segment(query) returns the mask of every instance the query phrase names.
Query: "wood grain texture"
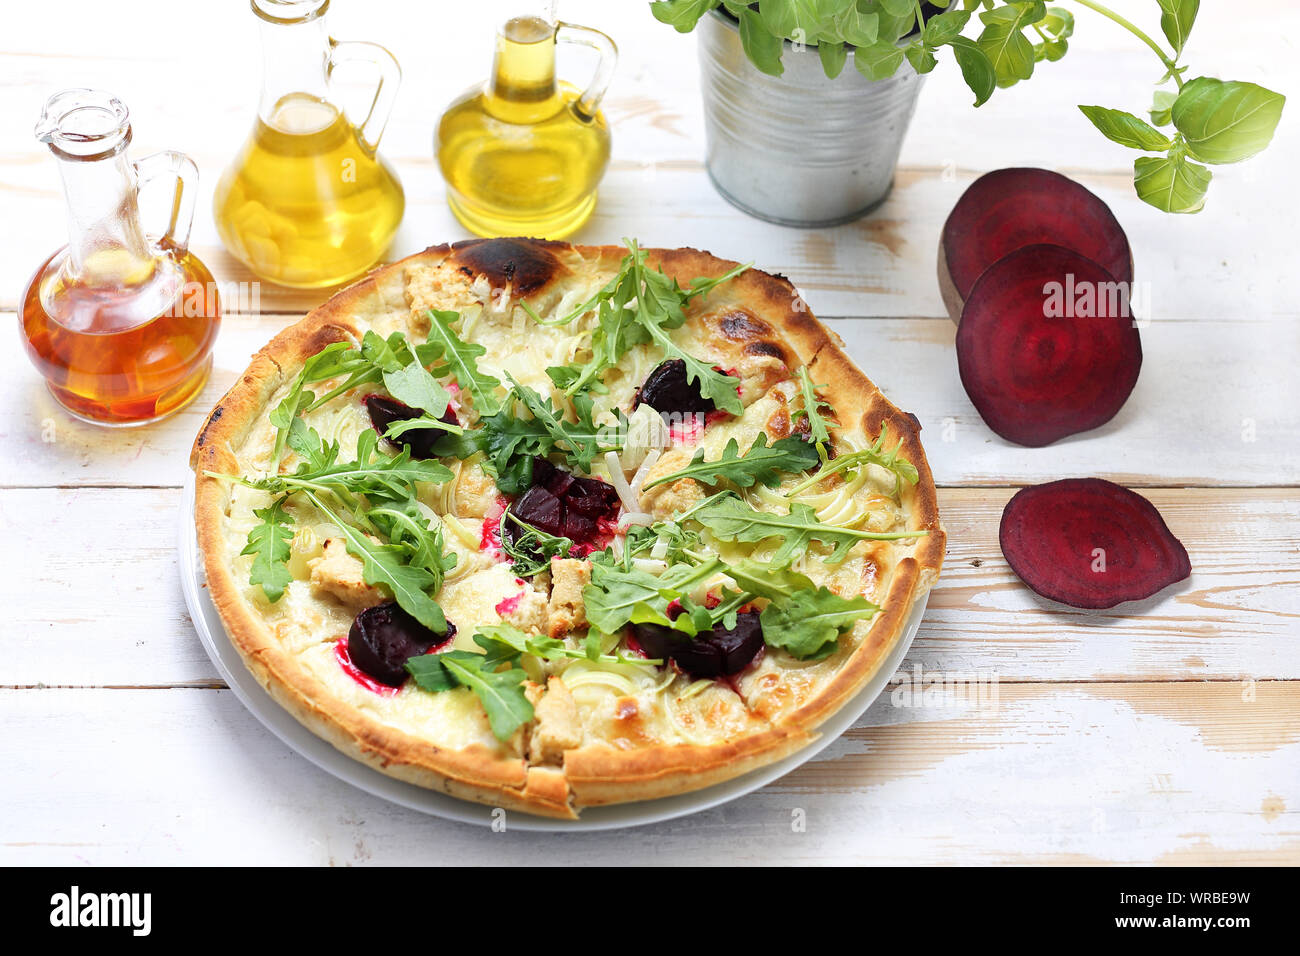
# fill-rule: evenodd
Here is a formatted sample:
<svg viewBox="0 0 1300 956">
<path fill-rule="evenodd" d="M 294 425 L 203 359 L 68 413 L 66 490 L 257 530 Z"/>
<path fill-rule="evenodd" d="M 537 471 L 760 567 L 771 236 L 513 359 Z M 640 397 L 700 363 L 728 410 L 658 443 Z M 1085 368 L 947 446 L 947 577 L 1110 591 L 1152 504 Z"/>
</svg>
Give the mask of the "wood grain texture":
<svg viewBox="0 0 1300 956">
<path fill-rule="evenodd" d="M 1001 556 L 996 537 L 1002 509 L 1013 490 L 1001 489 L 940 489 L 940 508 L 950 541 L 945 567 L 903 671 L 939 672 L 1015 681 L 1067 681 L 1300 679 L 1300 510 L 1292 490 L 1152 489 L 1145 492 L 1189 550 L 1194 576 L 1147 601 L 1104 612 L 1081 611 L 1038 598 L 1018 581 Z M 197 639 L 181 596 L 175 552 L 180 503 L 178 489 L 73 489 L 0 490 L 0 529 L 9 545 L 0 554 L 0 606 L 8 608 L 11 626 L 0 663 L 0 686 L 61 685 L 212 685 L 220 681 Z"/>
<path fill-rule="evenodd" d="M 740 216 L 707 181 L 694 40 L 653 21 L 642 2 L 566 0 L 564 18 L 606 29 L 621 44 L 621 64 L 605 109 L 614 131 L 613 158 L 596 214 L 576 240 L 700 247 L 788 275 L 886 395 L 921 418 L 950 540 L 947 566 L 896 684 L 821 758 L 745 800 L 665 825 L 621 833 L 539 837 L 445 823 L 374 799 L 324 774 L 278 742 L 219 683 L 182 604 L 174 547 L 186 453 L 204 413 L 276 331 L 324 297 L 263 286 L 256 315 L 228 315 L 217 347 L 215 376 L 195 406 L 149 430 L 104 432 L 62 416 L 17 347 L 0 350 L 0 598 L 9 622 L 0 659 L 0 863 L 434 863 L 461 860 L 527 865 L 542 854 L 555 863 L 1300 863 L 1300 377 L 1300 299 L 1292 275 L 1300 125 L 1285 117 L 1271 149 L 1245 165 L 1217 168 L 1205 212 L 1171 219 L 1138 202 L 1131 189 L 1132 153 L 1101 138 L 1074 106 L 1091 102 L 1143 113 L 1157 69 L 1151 54 L 1120 29 L 1081 9 L 1068 57 L 977 110 L 951 62 L 928 77 L 889 200 L 869 219 L 827 231 L 785 229 Z M 1134 246 L 1146 362 L 1135 393 L 1112 424 L 1042 450 L 1011 447 L 984 427 L 963 392 L 933 270 L 939 228 L 960 191 L 980 172 L 1007 165 L 1047 165 L 1080 179 L 1111 205 Z M 92 0 L 66 0 L 52 48 L 48 8 L 28 3 L 6 12 L 0 73 L 0 311 L 9 324 L 30 272 L 67 237 L 57 171 L 30 131 L 48 93 L 79 84 L 113 90 L 132 107 L 135 158 L 166 147 L 190 153 L 203 171 L 193 244 L 223 283 L 251 278 L 219 245 L 210 213 L 212 186 L 252 124 L 259 68 L 255 21 L 245 8 L 138 0 L 129 34 L 118 9 Z M 1035 598 L 1011 574 L 997 549 L 997 519 L 1014 486 L 1071 475 L 1100 475 L 1143 488 L 1191 552 L 1193 578 L 1124 613 L 1076 611 Z M 332 33 L 387 44 L 404 64 L 404 82 L 382 149 L 401 172 L 409 207 L 388 258 L 467 235 L 448 213 L 432 151 L 432 127 L 443 106 L 489 67 L 492 4 L 336 3 Z M 1195 70 L 1295 92 L 1300 75 L 1290 38 L 1300 34 L 1300 7 L 1288 0 L 1203 5 L 1186 55 Z M 574 48 L 562 50 L 561 75 L 584 79 L 593 61 Z M 1127 14 L 1158 36 L 1154 3 Z M 366 78 L 343 75 L 343 95 L 356 106 Z"/>
<path fill-rule="evenodd" d="M 543 835 L 489 830 L 490 808 L 483 808 L 483 827 L 449 823 L 372 798 L 315 768 L 265 731 L 227 690 L 0 690 L 0 754 L 10 781 L 0 792 L 0 863 L 426 864 L 456 860 L 524 866 L 543 856 L 552 864 L 645 863 L 667 864 L 1033 862 L 1295 862 L 1300 856 L 1300 685 L 1259 683 L 1247 701 L 1239 684 L 1178 683 L 1153 685 L 1002 685 L 994 707 L 961 702 L 920 708 L 896 706 L 888 694 L 813 763 L 747 798 L 688 818 L 617 833 Z"/>
</svg>

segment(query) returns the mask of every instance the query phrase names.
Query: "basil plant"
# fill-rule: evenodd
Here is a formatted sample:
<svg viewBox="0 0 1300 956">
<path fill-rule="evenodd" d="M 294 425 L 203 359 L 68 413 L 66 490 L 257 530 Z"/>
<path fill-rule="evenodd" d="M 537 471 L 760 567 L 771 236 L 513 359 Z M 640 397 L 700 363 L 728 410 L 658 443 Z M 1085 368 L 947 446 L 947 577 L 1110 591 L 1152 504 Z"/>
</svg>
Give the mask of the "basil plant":
<svg viewBox="0 0 1300 956">
<path fill-rule="evenodd" d="M 1071 9 L 1035 0 L 779 0 L 657 0 L 650 4 L 654 17 L 684 33 L 693 30 L 701 18 L 720 7 L 737 22 L 744 51 L 757 70 L 780 76 L 785 40 L 815 48 L 827 77 L 838 77 L 851 55 L 855 69 L 873 81 L 890 77 L 907 61 L 919 73 L 929 73 L 946 54 L 954 58 L 979 107 L 997 90 L 1030 78 L 1038 61 L 1057 61 L 1066 54 L 1075 23 Z M 1135 160 L 1135 187 L 1139 198 L 1165 212 L 1194 213 L 1202 209 L 1212 174 L 1208 166 L 1240 162 L 1263 150 L 1271 142 L 1286 98 L 1254 83 L 1185 76 L 1189 68 L 1180 62 L 1201 0 L 1154 0 L 1166 46 L 1114 11 L 1092 0 L 1069 0 L 1125 28 L 1154 52 L 1164 69 L 1145 119 L 1126 111 L 1091 104 L 1078 108 L 1110 140 L 1146 154 Z"/>
</svg>

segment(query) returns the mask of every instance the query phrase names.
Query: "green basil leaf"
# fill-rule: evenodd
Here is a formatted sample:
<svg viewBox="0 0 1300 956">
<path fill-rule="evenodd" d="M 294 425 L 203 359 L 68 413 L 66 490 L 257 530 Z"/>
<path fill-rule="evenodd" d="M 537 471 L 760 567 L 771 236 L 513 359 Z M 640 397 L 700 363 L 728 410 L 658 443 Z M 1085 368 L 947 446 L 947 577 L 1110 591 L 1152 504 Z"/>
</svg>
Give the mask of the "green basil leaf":
<svg viewBox="0 0 1300 956">
<path fill-rule="evenodd" d="M 678 32 L 687 33 L 692 31 L 700 19 L 718 5 L 716 0 L 656 0 L 650 4 L 652 15 L 659 21 L 674 27 Z"/>
<path fill-rule="evenodd" d="M 1285 102 L 1284 96 L 1252 83 L 1199 77 L 1185 84 L 1170 110 L 1174 126 L 1183 134 L 1188 152 L 1194 159 L 1213 164 L 1223 164 L 1241 161 L 1262 151 L 1271 141 Z"/>
<path fill-rule="evenodd" d="M 1196 213 L 1204 206 L 1205 194 L 1212 177 L 1211 171 L 1180 156 L 1142 157 L 1136 159 L 1134 185 L 1139 198 L 1164 212 L 1177 213 Z"/>
<path fill-rule="evenodd" d="M 929 73 L 935 68 L 937 61 L 934 55 L 928 48 L 918 41 L 908 45 L 905 49 L 905 54 L 909 62 L 917 73 L 923 75 Z"/>
<path fill-rule="evenodd" d="M 976 97 L 974 106 L 978 107 L 988 100 L 996 88 L 996 75 L 992 62 L 984 51 L 973 41 L 964 37 L 959 37 L 950 42 L 950 46 L 961 70 L 964 80 Z"/>
<path fill-rule="evenodd" d="M 1181 54 L 1198 12 L 1200 0 L 1158 0 L 1162 12 L 1160 22 L 1162 30 L 1175 51 L 1175 59 Z"/>
<path fill-rule="evenodd" d="M 843 43 L 821 40 L 817 47 L 820 60 L 825 74 L 831 78 L 837 77 L 842 70 L 847 58 L 847 51 Z"/>
<path fill-rule="evenodd" d="M 1152 122 L 1158 126 L 1169 125 L 1172 121 L 1171 113 L 1173 104 L 1177 98 L 1177 93 L 1172 91 L 1156 90 L 1153 96 L 1153 104 L 1149 112 Z"/>
<path fill-rule="evenodd" d="M 785 71 L 781 59 L 783 51 L 783 39 L 769 32 L 758 13 L 746 8 L 740 17 L 739 30 L 743 48 L 747 56 L 757 69 L 769 75 L 780 75 Z"/>
<path fill-rule="evenodd" d="M 961 33 L 972 15 L 970 11 L 954 9 L 932 17 L 926 22 L 922 37 L 924 44 L 932 49 L 938 46 L 949 43 Z"/>
<path fill-rule="evenodd" d="M 856 46 L 867 46 L 877 42 L 879 27 L 879 15 L 873 12 L 861 12 L 856 4 L 852 3 L 835 18 L 835 30 L 844 42 Z"/>
<path fill-rule="evenodd" d="M 861 74 L 872 80 L 886 79 L 894 75 L 904 59 L 904 51 L 892 43 L 878 41 L 870 45 L 857 47 L 854 53 L 855 66 Z"/>
<path fill-rule="evenodd" d="M 1172 148 L 1173 143 L 1170 138 L 1137 117 L 1127 112 L 1096 106 L 1081 105 L 1079 108 L 1098 130 L 1109 139 L 1122 145 L 1135 149 L 1147 151 L 1163 151 Z"/>
<path fill-rule="evenodd" d="M 1044 18 L 1047 12 L 1041 3 L 1013 3 L 980 13 L 980 17 L 985 26 L 976 42 L 988 57 L 994 69 L 998 87 L 1007 87 L 1032 76 L 1035 59 L 1034 47 L 1022 32 L 1027 26 Z"/>
</svg>

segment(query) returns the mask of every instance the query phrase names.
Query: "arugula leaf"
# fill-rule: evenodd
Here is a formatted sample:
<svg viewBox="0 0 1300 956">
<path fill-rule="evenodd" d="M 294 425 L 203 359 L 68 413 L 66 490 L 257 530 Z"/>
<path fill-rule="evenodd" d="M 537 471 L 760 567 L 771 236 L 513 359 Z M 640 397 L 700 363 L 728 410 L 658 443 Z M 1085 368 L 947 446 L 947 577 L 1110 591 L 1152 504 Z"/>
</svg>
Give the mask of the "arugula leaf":
<svg viewBox="0 0 1300 956">
<path fill-rule="evenodd" d="M 283 501 L 277 501 L 267 508 L 255 509 L 253 513 L 261 522 L 249 531 L 246 547 L 240 553 L 254 555 L 250 573 L 250 584 L 260 585 L 266 598 L 273 603 L 279 600 L 287 586 L 293 579 L 286 565 L 291 553 L 293 533 L 288 526 L 294 524 L 294 519 L 283 510 Z"/>
<path fill-rule="evenodd" d="M 473 640 L 489 654 L 498 653 L 526 654 L 548 661 L 572 659 L 599 661 L 607 663 L 662 664 L 662 659 L 633 658 L 622 654 L 610 655 L 599 653 L 599 640 L 595 632 L 589 632 L 582 649 L 570 648 L 564 641 L 540 635 L 530 635 L 509 624 L 480 626 Z"/>
<path fill-rule="evenodd" d="M 337 445 L 332 445 L 328 451 L 323 450 L 315 431 L 304 427 L 298 429 L 295 437 L 305 461 L 293 473 L 243 481 L 248 486 L 275 493 L 298 489 L 331 490 L 348 494 L 381 494 L 398 498 L 415 496 L 418 483 L 441 484 L 454 477 L 450 469 L 433 459 L 412 459 L 407 447 L 392 457 L 378 451 L 378 436 L 370 429 L 359 434 L 355 461 L 336 463 Z"/>
<path fill-rule="evenodd" d="M 328 468 L 336 461 L 340 450 L 338 441 L 325 445 L 317 432 L 311 428 L 300 418 L 293 418 L 288 431 L 288 443 L 290 448 L 305 461 L 307 469 L 318 470 Z"/>
<path fill-rule="evenodd" d="M 891 452 L 884 451 L 888 428 L 885 423 L 876 441 L 872 446 L 858 451 L 842 455 L 823 464 L 816 472 L 787 491 L 785 497 L 791 499 L 829 476 L 846 471 L 851 479 L 861 465 L 875 464 L 895 474 L 895 494 L 901 489 L 903 482 L 913 486 L 919 481 L 919 474 L 914 465 L 899 456 L 903 445 L 901 439 Z"/>
<path fill-rule="evenodd" d="M 830 444 L 830 434 L 826 420 L 821 413 L 823 409 L 830 409 L 830 405 L 819 398 L 807 366 L 800 366 L 796 373 L 803 403 L 803 408 L 795 412 L 795 418 L 806 418 L 809 424 L 809 433 L 815 444 L 825 446 Z"/>
<path fill-rule="evenodd" d="M 589 473 L 595 456 L 623 448 L 616 436 L 626 434 L 625 419 L 610 427 L 597 426 L 594 421 L 594 404 L 588 395 L 574 396 L 575 423 L 564 419 L 551 400 L 526 387 L 516 385 L 509 394 L 499 412 L 480 419 L 480 428 L 461 436 L 448 436 L 435 444 L 434 453 L 464 459 L 480 451 L 485 453 L 499 489 L 507 495 L 521 494 L 531 485 L 533 458 L 550 456 L 554 451 L 563 454 L 569 467 Z M 526 419 L 515 414 L 517 401 L 531 412 L 534 416 Z"/>
<path fill-rule="evenodd" d="M 676 564 L 659 576 L 633 568 L 623 568 L 593 561 L 591 582 L 584 588 L 583 598 L 589 623 L 602 633 L 614 634 L 630 623 L 655 623 L 692 634 L 699 633 L 699 621 L 686 613 L 670 619 L 667 606 L 673 601 L 684 602 L 692 588 L 724 567 L 719 559 L 708 559 L 698 565 Z"/>
<path fill-rule="evenodd" d="M 679 471 L 658 478 L 644 485 L 645 490 L 684 478 L 691 478 L 712 487 L 725 480 L 741 488 L 747 488 L 759 481 L 769 487 L 775 487 L 781 483 L 781 473 L 805 472 L 820 461 L 816 448 L 798 437 L 788 436 L 768 446 L 766 434 L 761 432 L 743 456 L 739 454 L 739 447 L 736 438 L 730 439 L 724 448 L 720 459 L 710 462 L 705 460 L 703 449 L 696 453 L 691 463 Z"/>
<path fill-rule="evenodd" d="M 869 619 L 879 608 L 863 596 L 845 599 L 822 587 L 812 590 L 797 591 L 784 601 L 771 603 L 759 613 L 765 642 L 770 646 L 783 649 L 799 660 L 823 659 L 835 651 L 840 636 L 860 620 Z"/>
<path fill-rule="evenodd" d="M 439 636 L 447 634 L 448 626 L 441 607 L 425 592 L 437 582 L 435 576 L 426 568 L 413 566 L 408 563 L 409 557 L 405 549 L 397 545 L 376 543 L 343 519 L 313 491 L 305 490 L 302 494 L 341 530 L 348 551 L 363 561 L 363 578 L 369 584 L 384 587 L 402 608 Z"/>
<path fill-rule="evenodd" d="M 494 735 L 500 740 L 507 740 L 519 727 L 533 719 L 534 711 L 524 692 L 523 684 L 527 674 L 520 668 L 513 667 L 505 671 L 498 671 L 483 663 L 483 655 L 448 657 L 443 663 L 460 684 L 471 688 L 484 706 Z"/>
<path fill-rule="evenodd" d="M 653 342 L 669 357 L 685 361 L 688 381 L 697 381 L 703 395 L 712 399 L 718 407 L 738 415 L 742 410 L 735 379 L 681 350 L 667 333 L 685 324 L 685 308 L 693 299 L 706 294 L 750 268 L 748 264 L 737 265 L 720 276 L 695 279 L 685 291 L 673 278 L 646 265 L 646 254 L 633 239 L 625 239 L 629 252 L 621 261 L 619 273 L 595 294 L 566 315 L 546 321 L 532 313 L 534 320 L 547 325 L 566 325 L 596 309 L 598 318 L 589 343 L 591 358 L 580 367 L 569 369 L 554 367 L 547 370 L 553 381 L 569 395 L 602 387 L 600 379 L 605 371 L 617 365 L 622 356 L 633 346 Z"/>
<path fill-rule="evenodd" d="M 786 651 L 798 659 L 821 659 L 833 652 L 839 636 L 860 620 L 869 619 L 880 608 L 862 596 L 843 598 L 823 587 L 817 586 L 805 576 L 789 569 L 744 560 L 724 571 L 746 590 L 770 602 L 759 614 L 766 644 Z"/>
<path fill-rule="evenodd" d="M 354 348 L 349 342 L 338 342 L 328 346 L 307 360 L 286 396 L 268 415 L 270 422 L 277 431 L 271 459 L 273 472 L 282 457 L 292 423 L 300 413 L 315 401 L 314 393 L 305 390 L 305 386 L 310 382 L 332 377 L 339 373 L 344 355 Z"/>
<path fill-rule="evenodd" d="M 520 533 L 513 535 L 501 534 L 502 548 L 512 561 L 512 571 L 517 577 L 530 578 L 549 568 L 553 557 L 568 557 L 574 546 L 574 542 L 566 537 L 550 535 L 521 520 L 510 509 L 503 512 L 503 521 L 510 521 L 520 529 Z"/>
<path fill-rule="evenodd" d="M 738 498 L 729 496 L 696 513 L 693 517 L 708 528 L 719 539 L 732 542 L 756 543 L 772 538 L 780 538 L 782 542 L 770 561 L 777 566 L 786 564 L 795 556 L 806 551 L 814 541 L 833 546 L 833 552 L 824 560 L 829 564 L 838 564 L 844 561 L 853 546 L 863 540 L 895 540 L 925 536 L 928 531 L 874 532 L 825 524 L 818 520 L 815 510 L 806 504 L 794 503 L 788 516 L 757 510 Z"/>
<path fill-rule="evenodd" d="M 495 392 L 501 383 L 498 379 L 480 370 L 476 361 L 488 351 L 480 344 L 463 342 L 452 327 L 452 323 L 460 319 L 460 314 L 456 312 L 425 310 L 431 324 L 427 343 L 416 350 L 420 360 L 424 364 L 439 360 L 443 363 L 433 368 L 431 373 L 438 378 L 452 377 L 460 387 L 472 396 L 474 407 L 482 417 L 500 411 L 501 403 Z"/>
<path fill-rule="evenodd" d="M 463 686 L 473 690 L 484 708 L 494 735 L 500 740 L 506 741 L 523 725 L 534 718 L 534 710 L 524 691 L 523 685 L 527 675 L 521 668 L 512 666 L 503 672 L 497 669 L 503 661 L 499 656 L 453 650 L 436 654 L 420 655 L 409 659 L 405 666 L 421 689 L 431 692 L 440 692 Z"/>
</svg>

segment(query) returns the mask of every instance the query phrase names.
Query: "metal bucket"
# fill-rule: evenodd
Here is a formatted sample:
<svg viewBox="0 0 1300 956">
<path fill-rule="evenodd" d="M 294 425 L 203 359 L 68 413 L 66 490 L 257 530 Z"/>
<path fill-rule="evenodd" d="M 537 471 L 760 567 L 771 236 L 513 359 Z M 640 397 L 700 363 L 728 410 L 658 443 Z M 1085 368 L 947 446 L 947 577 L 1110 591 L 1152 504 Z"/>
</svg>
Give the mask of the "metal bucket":
<svg viewBox="0 0 1300 956">
<path fill-rule="evenodd" d="M 879 205 L 888 196 L 901 147 L 923 80 L 905 60 L 895 77 L 878 81 L 867 80 L 849 61 L 836 79 L 826 78 L 815 46 L 798 49 L 786 40 L 781 77 L 761 73 L 745 56 L 735 21 L 716 10 L 699 23 L 699 49 L 707 142 L 707 169 L 716 188 L 729 202 L 751 215 L 779 224 L 804 227 L 832 225 L 856 219 Z"/>
</svg>

